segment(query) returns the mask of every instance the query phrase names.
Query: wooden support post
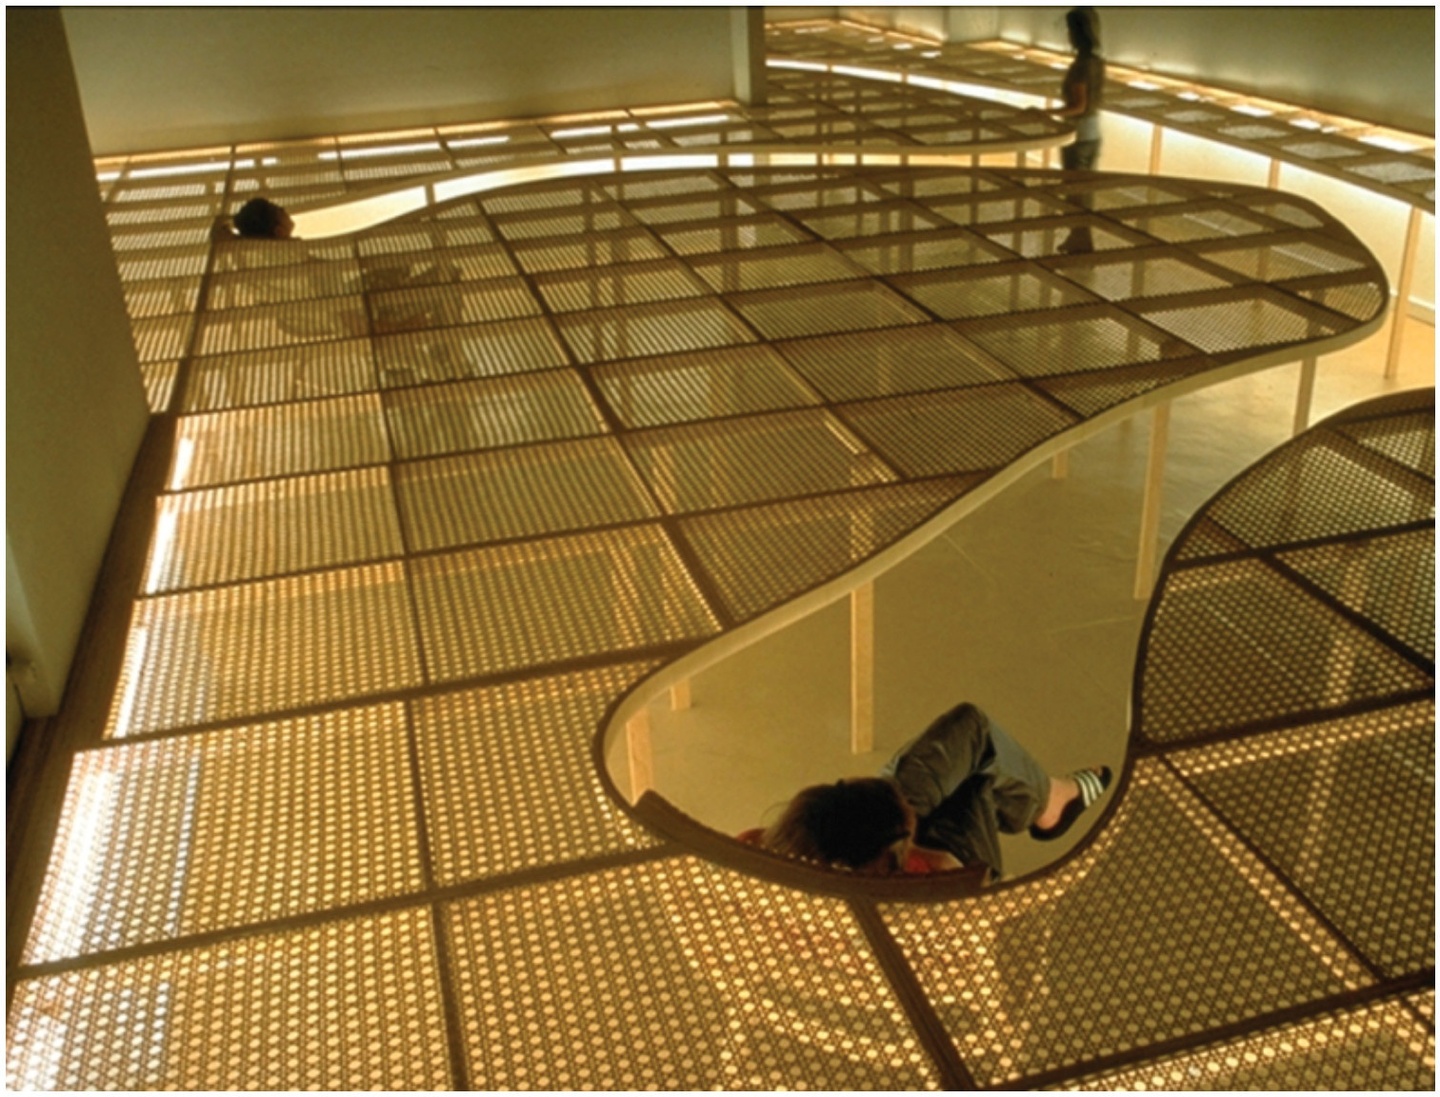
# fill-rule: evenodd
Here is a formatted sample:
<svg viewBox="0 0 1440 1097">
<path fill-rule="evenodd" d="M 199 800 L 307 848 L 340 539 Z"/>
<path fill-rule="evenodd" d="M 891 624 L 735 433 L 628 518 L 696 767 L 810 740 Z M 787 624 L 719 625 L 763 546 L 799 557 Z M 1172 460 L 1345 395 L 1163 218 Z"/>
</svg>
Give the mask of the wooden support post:
<svg viewBox="0 0 1440 1097">
<path fill-rule="evenodd" d="M 653 753 L 652 748 L 650 714 L 648 709 L 642 709 L 626 723 L 627 756 L 631 788 L 631 802 L 636 802 L 647 791 L 654 787 Z"/>
<path fill-rule="evenodd" d="M 1309 424 L 1318 359 L 1312 355 L 1302 360 L 1297 395 L 1293 434 L 1297 435 L 1306 430 Z"/>
<path fill-rule="evenodd" d="M 670 694 L 672 711 L 684 711 L 690 709 L 692 703 L 691 692 L 691 681 L 687 679 L 671 687 Z"/>
<path fill-rule="evenodd" d="M 1275 158 L 1270 159 L 1267 181 L 1267 185 L 1270 190 L 1279 189 L 1279 185 L 1281 168 L 1281 162 Z"/>
<path fill-rule="evenodd" d="M 853 754 L 868 753 L 874 749 L 874 583 L 867 583 L 851 592 L 851 652 L 852 666 L 851 689 L 852 714 L 851 729 L 851 747 Z"/>
<path fill-rule="evenodd" d="M 1152 414 L 1151 434 L 1141 520 L 1140 539 L 1134 593 L 1136 599 L 1144 600 L 1149 598 L 1153 584 L 1158 551 L 1161 491 L 1163 484 L 1170 406 L 1168 401 L 1156 406 Z"/>
<path fill-rule="evenodd" d="M 1051 471 L 1052 479 L 1060 480 L 1068 478 L 1069 464 L 1069 449 L 1056 454 L 1052 460 L 1052 467 Z"/>
<path fill-rule="evenodd" d="M 1421 224 L 1421 210 L 1417 207 L 1412 207 L 1409 218 L 1405 244 L 1396 297 L 1393 307 L 1392 329 L 1385 370 L 1385 379 L 1393 379 L 1398 375 L 1399 357 L 1404 329 L 1409 319 L 1410 297 Z"/>
<path fill-rule="evenodd" d="M 1154 126 L 1150 153 L 1149 168 L 1149 174 L 1154 175 L 1159 174 L 1163 141 L 1163 128 L 1158 124 Z"/>
</svg>

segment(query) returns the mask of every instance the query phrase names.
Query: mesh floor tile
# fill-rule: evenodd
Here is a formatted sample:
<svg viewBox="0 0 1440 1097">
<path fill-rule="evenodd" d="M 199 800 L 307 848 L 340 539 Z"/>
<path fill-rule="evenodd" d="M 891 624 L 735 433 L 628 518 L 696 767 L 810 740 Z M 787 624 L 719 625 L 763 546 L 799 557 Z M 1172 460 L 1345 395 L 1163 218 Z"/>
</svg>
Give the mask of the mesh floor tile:
<svg viewBox="0 0 1440 1097">
<path fill-rule="evenodd" d="M 813 239 L 801 229 L 778 217 L 765 215 L 746 218 L 737 218 L 702 227 L 662 229 L 660 234 L 668 245 L 679 254 L 684 256 L 786 245 L 809 241 Z"/>
<path fill-rule="evenodd" d="M 60 857 L 52 862 L 25 955 L 28 964 L 264 921 L 421 889 L 422 878 L 405 718 L 401 705 L 391 705 L 77 754 L 61 819 Z"/>
<path fill-rule="evenodd" d="M 918 206 L 865 204 L 847 211 L 801 214 L 799 218 L 811 231 L 826 239 L 835 240 L 898 233 L 913 233 L 947 226 L 947 220 Z"/>
<path fill-rule="evenodd" d="M 1169 359 L 1163 362 L 1132 367 L 1117 367 L 1097 373 L 1077 374 L 1039 379 L 1033 384 L 1066 407 L 1087 418 L 1160 387 L 1195 374 L 1206 367 L 1205 360 L 1191 359 Z"/>
<path fill-rule="evenodd" d="M 402 465 L 396 469 L 396 488 L 411 548 L 421 551 L 641 520 L 655 516 L 655 509 L 617 442 L 607 438 L 538 446 Z"/>
<path fill-rule="evenodd" d="M 196 353 L 204 355 L 262 349 L 366 336 L 370 331 L 363 296 L 348 296 L 233 310 L 200 317 Z"/>
<path fill-rule="evenodd" d="M 1307 596 L 1260 562 L 1242 560 L 1168 575 L 1148 640 L 1142 690 L 1143 723 L 1136 726 L 1150 742 L 1176 742 L 1273 719 L 1321 712 L 1354 700 L 1373 700 L 1433 686 L 1433 680 L 1364 632 Z"/>
<path fill-rule="evenodd" d="M 1263 547 L 1338 535 L 1384 530 L 1388 526 L 1434 518 L 1433 488 L 1417 479 L 1385 475 L 1345 450 L 1343 442 L 1315 435 L 1254 465 L 1207 508 L 1211 518 L 1252 546 Z"/>
<path fill-rule="evenodd" d="M 192 361 L 189 383 L 185 395 L 185 411 L 208 411 L 300 400 L 310 400 L 372 391 L 377 388 L 370 344 L 366 340 L 349 340 L 302 348 L 281 348 L 206 357 Z"/>
<path fill-rule="evenodd" d="M 928 476 L 984 470 L 1008 464 L 1034 445 L 1072 425 L 1071 420 L 1018 385 L 1003 384 L 959 392 L 907 397 L 845 406 L 842 417 L 883 456 L 908 476 Z"/>
<path fill-rule="evenodd" d="M 1119 811 L 1097 843 L 1057 873 L 992 895 L 983 906 L 967 903 L 883 906 L 882 912 L 968 1068 L 981 1086 L 997 1085 L 1068 1065 L 1197 1032 L 1362 985 L 1367 981 L 1360 966 L 1247 850 L 1155 763 L 1141 761 Z"/>
<path fill-rule="evenodd" d="M 949 271 L 907 276 L 895 280 L 895 287 L 943 319 L 955 319 L 1056 308 L 1094 301 L 1090 295 L 1046 272 L 1038 272 L 1028 269 L 1012 269 L 1003 273 L 983 274 Z"/>
<path fill-rule="evenodd" d="M 599 205 L 603 208 L 614 208 L 602 191 L 583 181 L 566 181 L 556 184 L 527 187 L 514 193 L 504 193 L 488 195 L 481 199 L 481 205 L 489 214 L 503 214 L 556 209 L 569 209 L 579 206 Z"/>
<path fill-rule="evenodd" d="M 1021 376 L 1040 377 L 1105 370 L 1128 365 L 1150 363 L 1191 353 L 1189 348 L 1115 310 L 1060 314 L 1053 312 L 1013 319 L 1005 316 L 969 323 L 960 328 L 961 335 L 977 344 Z"/>
<path fill-rule="evenodd" d="M 565 366 L 568 361 L 564 348 L 548 323 L 542 319 L 521 319 L 490 324 L 471 325 L 387 336 L 374 340 L 381 387 L 390 388 L 435 382 L 499 376 Z"/>
<path fill-rule="evenodd" d="M 886 287 L 869 282 L 848 282 L 763 291 L 732 297 L 729 302 L 768 339 L 775 339 L 923 323 L 929 318 Z"/>
<path fill-rule="evenodd" d="M 132 253 L 117 257 L 117 267 L 122 283 L 137 281 L 199 277 L 205 272 L 207 249 L 182 248 L 143 253 Z"/>
<path fill-rule="evenodd" d="M 949 234 L 935 232 L 899 237 L 875 244 L 852 241 L 842 249 L 845 256 L 871 272 L 882 275 L 954 267 L 959 267 L 1014 260 L 1014 253 L 964 233 L 953 231 Z"/>
<path fill-rule="evenodd" d="M 1355 256 L 1305 240 L 1282 244 L 1214 249 L 1208 248 L 1203 252 L 1205 259 L 1257 280 L 1276 281 L 1364 269 L 1365 264 Z"/>
<path fill-rule="evenodd" d="M 1072 248 L 1076 230 L 1088 230 L 1088 244 L 1083 251 L 1100 253 L 1134 247 L 1137 242 L 1132 236 L 1120 234 L 1112 225 L 1093 219 L 1077 219 L 1028 229 L 998 227 L 985 230 L 987 238 L 1011 251 L 1032 259 L 1066 254 Z"/>
<path fill-rule="evenodd" d="M 385 255 L 361 258 L 359 262 L 364 289 L 373 292 L 409 285 L 439 284 L 457 281 L 480 281 L 515 274 L 517 269 L 502 244 L 491 244 L 449 249 L 441 253 L 423 252 L 410 255 Z"/>
<path fill-rule="evenodd" d="M 1108 300 L 1117 301 L 1173 295 L 1225 287 L 1226 281 L 1179 258 L 1156 256 L 1143 258 L 1101 262 L 1090 265 L 1073 264 L 1057 269 L 1056 273 Z"/>
<path fill-rule="evenodd" d="M 536 278 L 536 285 L 549 308 L 557 313 L 704 296 L 708 290 L 678 261 L 664 261 L 655 263 L 615 265 L 592 270 L 541 275 Z"/>
<path fill-rule="evenodd" d="M 269 481 L 161 497 L 157 506 L 157 529 L 146 568 L 146 594 L 360 562 L 401 554 L 402 547 L 387 469 L 373 468 L 317 476 Z"/>
<path fill-rule="evenodd" d="M 431 456 L 463 450 L 491 448 L 603 433 L 603 421 L 576 373 L 568 370 L 549 370 L 517 376 L 397 391 L 386 395 L 386 412 L 398 456 L 405 459 Z"/>
<path fill-rule="evenodd" d="M 381 334 L 535 316 L 542 312 L 540 305 L 524 281 L 520 278 L 491 279 L 479 284 L 435 285 L 373 294 L 369 300 L 375 333 Z"/>
<path fill-rule="evenodd" d="M 430 253 L 441 248 L 479 245 L 489 243 L 496 239 L 487 222 L 471 215 L 462 223 L 429 222 L 384 226 L 359 235 L 356 239 L 356 251 L 364 257 L 404 256 L 410 253 Z M 433 261 L 443 261 L 437 256 Z"/>
<path fill-rule="evenodd" d="M 762 201 L 775 209 L 785 211 L 823 209 L 829 207 L 848 207 L 867 202 L 885 200 L 887 195 L 868 182 L 856 180 L 806 183 L 799 185 L 790 185 L 780 189 L 762 191 L 759 196 Z"/>
<path fill-rule="evenodd" d="M 936 1089 L 938 1081 L 854 920 L 841 903 L 767 885 L 686 858 L 615 870 L 456 903 L 449 911 L 461 980 L 460 1003 L 467 1056 L 476 1088 L 693 1089 L 718 1085 L 733 1089 Z M 608 942 L 600 951 L 582 945 L 597 938 Z"/>
<path fill-rule="evenodd" d="M 320 299 L 358 293 L 361 289 L 360 266 L 352 259 L 335 262 L 319 262 L 249 271 L 218 273 L 212 276 L 207 307 L 212 310 L 224 310 Z"/>
<path fill-rule="evenodd" d="M 197 277 L 131 282 L 124 284 L 123 288 L 127 312 L 132 319 L 148 318 L 195 312 L 201 280 Z"/>
<path fill-rule="evenodd" d="M 195 322 L 193 316 L 178 315 L 136 319 L 131 323 L 132 335 L 138 360 L 144 363 L 178 359 L 188 353 L 191 333 Z"/>
<path fill-rule="evenodd" d="M 521 268 L 528 273 L 586 268 L 611 264 L 670 258 L 669 253 L 648 231 L 638 229 L 633 231 L 595 234 L 574 240 L 561 239 L 539 242 L 523 242 L 515 244 L 514 255 Z"/>
<path fill-rule="evenodd" d="M 556 319 L 556 326 L 573 353 L 581 362 L 598 362 L 757 342 L 756 338 L 744 324 L 717 301 L 708 300 L 669 302 L 564 315 Z"/>
<path fill-rule="evenodd" d="M 665 196 L 709 193 L 724 188 L 724 184 L 711 175 L 695 173 L 647 175 L 640 178 L 621 178 L 602 184 L 601 188 L 605 193 L 622 202 Z"/>
<path fill-rule="evenodd" d="M 613 412 L 626 427 L 641 428 L 811 405 L 818 402 L 770 346 L 756 345 L 713 350 L 597 367 L 591 373 Z"/>
<path fill-rule="evenodd" d="M 433 681 L 445 681 L 595 655 L 615 653 L 710 635 L 719 629 L 678 556 L 658 527 L 645 527 L 485 549 L 411 561 L 414 590 L 429 675 Z"/>
<path fill-rule="evenodd" d="M 211 224 L 208 218 L 185 225 L 172 224 L 164 225 L 137 225 L 113 226 L 110 231 L 111 245 L 117 253 L 176 248 L 190 248 L 204 246 L 209 240 Z"/>
<path fill-rule="evenodd" d="M 354 397 L 187 416 L 179 420 L 175 454 L 167 486 L 172 490 L 210 486 L 241 480 L 296 474 L 385 462 L 390 456 L 378 397 Z"/>
<path fill-rule="evenodd" d="M 1392 413 L 1374 422 L 1346 422 L 1335 425 L 1336 431 L 1368 449 L 1385 456 L 1432 479 L 1435 475 L 1435 439 L 1433 399 L 1424 410 L 1408 415 Z"/>
<path fill-rule="evenodd" d="M 925 203 L 926 207 L 951 222 L 965 226 L 1023 220 L 1039 217 L 1062 215 L 1075 212 L 1074 207 L 1053 195 L 987 195 L 971 199 L 931 197 Z"/>
<path fill-rule="evenodd" d="M 1210 354 L 1254 351 L 1261 347 L 1319 340 L 1342 329 L 1341 322 L 1309 310 L 1304 311 L 1274 297 L 1251 294 L 1233 300 L 1173 309 L 1147 309 L 1144 319 Z"/>
<path fill-rule="evenodd" d="M 1133 214 L 1118 213 L 1119 219 L 1136 229 L 1167 243 L 1176 243 L 1233 237 L 1249 236 L 1268 231 L 1269 226 L 1257 219 L 1246 215 L 1233 207 L 1218 206 L 1210 208 L 1182 211 L 1141 212 Z"/>
<path fill-rule="evenodd" d="M 26 981 L 17 986 L 7 1020 L 7 1080 L 12 1088 L 242 1090 L 447 1088 L 450 1084 L 444 1024 L 430 911 L 425 908 L 282 934 L 246 938 L 217 945 Z"/>
<path fill-rule="evenodd" d="M 635 219 L 618 206 L 609 208 L 588 206 L 577 212 L 571 207 L 533 214 L 520 214 L 504 215 L 496 217 L 496 225 L 502 237 L 511 241 L 590 234 L 603 234 L 635 224 Z"/>
<path fill-rule="evenodd" d="M 1280 868 L 1371 961 L 1390 977 L 1418 972 L 1434 965 L 1435 818 L 1434 704 L 1429 702 L 1174 754 L 1174 762 L 1214 807 Z"/>
<path fill-rule="evenodd" d="M 886 331 L 790 341 L 779 348 L 787 360 L 832 402 L 983 384 L 1012 377 L 1009 373 L 945 326 L 931 325 Z"/>
<path fill-rule="evenodd" d="M 715 292 L 728 293 L 822 282 L 852 280 L 863 275 L 863 271 L 832 249 L 823 245 L 811 245 L 794 248 L 775 248 L 741 254 L 691 260 L 691 265 Z"/>
<path fill-rule="evenodd" d="M 1278 558 L 1370 622 L 1433 661 L 1435 645 L 1435 566 L 1434 531 L 1429 530 L 1282 553 Z"/>
<path fill-rule="evenodd" d="M 443 885 L 653 846 L 657 840 L 620 810 L 601 786 L 591 754 L 592 743 L 611 702 L 653 668 L 653 664 L 627 664 L 579 674 L 525 680 L 516 684 L 449 694 L 416 702 L 413 707 L 435 877 Z"/>
<path fill-rule="evenodd" d="M 1325 1015 L 1319 1019 L 1290 1024 L 1195 1051 L 1164 1057 L 1137 1067 L 1118 1070 L 1068 1084 L 1067 1088 L 1106 1091 L 1347 1091 L 1370 1092 L 1434 1089 L 1434 1036 L 1399 1003 L 1387 1002 Z"/>
<path fill-rule="evenodd" d="M 106 736 L 117 737 L 255 715 L 418 685 L 420 674 L 410 607 L 401 564 L 393 563 L 145 599 L 137 603 Z"/>
<path fill-rule="evenodd" d="M 734 191 L 685 196 L 678 200 L 658 201 L 632 205 L 628 209 L 637 220 L 650 225 L 666 225 L 679 222 L 700 221 L 746 216 L 763 212 L 763 207 L 751 197 Z"/>
<path fill-rule="evenodd" d="M 840 574 L 900 537 L 962 494 L 972 481 L 956 479 L 871 489 L 791 503 L 731 511 L 681 521 L 681 532 L 720 591 L 728 611 L 736 621 L 746 621 L 823 581 Z"/>
<path fill-rule="evenodd" d="M 168 410 L 171 403 L 179 365 L 178 361 L 141 364 L 140 369 L 141 378 L 146 392 L 147 404 L 152 414 L 157 414 Z"/>
<path fill-rule="evenodd" d="M 824 411 L 796 412 L 663 429 L 629 435 L 624 439 L 627 450 L 661 502 L 670 512 L 683 512 L 849 488 L 892 480 L 893 476 Z"/>
</svg>

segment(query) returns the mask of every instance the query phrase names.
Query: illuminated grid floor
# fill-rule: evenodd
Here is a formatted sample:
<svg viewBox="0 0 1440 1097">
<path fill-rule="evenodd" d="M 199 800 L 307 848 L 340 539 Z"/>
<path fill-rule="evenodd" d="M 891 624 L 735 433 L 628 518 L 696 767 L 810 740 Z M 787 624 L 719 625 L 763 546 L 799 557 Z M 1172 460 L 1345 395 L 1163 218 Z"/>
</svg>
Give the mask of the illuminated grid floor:
<svg viewBox="0 0 1440 1097">
<path fill-rule="evenodd" d="M 1223 1070 L 1298 1087 L 1333 1076 L 1389 1088 L 1433 1081 L 1429 994 L 1400 949 L 1401 993 L 1164 760 L 1138 757 L 1096 841 L 1054 873 L 989 893 L 893 902 L 898 882 L 829 881 L 719 838 L 646 827 L 625 808 L 596 764 L 596 737 L 614 703 L 658 667 L 861 564 L 1067 432 L 1074 439 L 1112 408 L 1337 344 L 1374 329 L 1386 295 L 1374 258 L 1310 202 L 1252 189 L 1108 175 L 1081 182 L 1015 169 L 674 172 L 527 186 L 334 243 L 207 245 L 194 234 L 270 178 L 257 150 L 204 150 L 196 176 L 150 175 L 139 160 L 105 183 L 121 268 L 156 409 L 176 421 L 176 440 L 108 722 L 75 759 L 63 821 L 11 1004 L 11 1083 L 58 1087 L 887 1087 L 1072 1083 L 1105 1071 Z M 270 150 L 300 178 L 330 170 L 311 146 Z M 1089 227 L 1094 252 L 1062 254 L 1072 230 Z M 436 170 L 424 152 L 404 154 L 413 172 Z"/>
</svg>

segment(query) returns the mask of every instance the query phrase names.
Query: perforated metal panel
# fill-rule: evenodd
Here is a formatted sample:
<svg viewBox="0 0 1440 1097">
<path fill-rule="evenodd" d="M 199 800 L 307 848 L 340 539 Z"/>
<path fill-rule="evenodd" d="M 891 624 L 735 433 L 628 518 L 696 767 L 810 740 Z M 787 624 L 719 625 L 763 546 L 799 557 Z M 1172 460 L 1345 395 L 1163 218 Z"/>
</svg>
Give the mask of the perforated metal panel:
<svg viewBox="0 0 1440 1097">
<path fill-rule="evenodd" d="M 956 902 L 891 905 L 810 895 L 783 865 L 769 884 L 709 864 L 631 817 L 598 767 L 600 725 L 643 676 L 886 549 L 1033 446 L 1107 407 L 1273 345 L 1193 343 L 1149 319 L 1263 302 L 1304 323 L 1297 346 L 1374 321 L 1385 301 L 1379 265 L 1319 207 L 1262 189 L 1106 174 L 1083 183 L 1018 168 L 770 168 L 737 158 L 726 169 L 604 174 L 497 190 L 335 241 L 188 243 L 211 216 L 265 190 L 298 207 L 436 168 L 636 147 L 703 148 L 810 133 L 933 154 L 935 140 L 1059 138 L 1063 127 L 929 88 L 778 69 L 772 107 L 636 112 L 208 150 L 194 179 L 124 174 L 186 164 L 185 155 L 121 163 L 105 191 L 138 338 L 159 385 L 173 364 L 176 444 L 108 708 L 105 728 L 81 729 L 60 830 L 10 1012 L 10 1077 L 35 1084 L 116 1087 L 908 1088 L 1064 1081 L 1151 1057 L 1199 1054 L 1277 1008 L 1302 1027 L 1365 999 L 1399 1001 L 1422 1018 L 1419 884 L 1378 917 L 1379 876 L 1347 894 L 1329 869 L 1387 872 L 1425 852 L 1414 839 L 1319 858 L 1243 821 L 1205 781 L 1170 757 L 1144 763 L 1119 817 L 1071 873 Z M 1373 541 L 1360 572 L 1329 544 L 1279 545 L 1265 562 L 1215 520 L 1205 545 L 1274 572 L 1364 640 L 1346 672 L 1368 692 L 1329 719 L 1348 728 L 1397 681 L 1412 705 L 1424 616 L 1409 607 L 1413 524 Z M 1332 447 L 1365 472 L 1400 468 L 1397 514 L 1425 494 L 1424 407 L 1395 429 L 1364 418 L 1337 425 Z M 1275 779 L 1270 758 L 1225 769 L 1247 788 Z M 1097 252 L 1058 254 L 1070 231 L 1088 224 Z M 1322 749 L 1361 759 L 1390 749 L 1379 741 Z M 1272 252 L 1246 283 L 1245 239 Z M 1249 744 L 1187 740 L 1186 751 L 1248 750 Z M 1421 760 L 1405 736 L 1387 757 Z M 642 732 L 613 749 L 644 753 Z"/>
<path fill-rule="evenodd" d="M 707 1086 L 762 1089 L 937 1088 L 937 1078 L 853 918 L 839 901 L 801 895 L 684 857 L 484 896 L 452 905 L 447 912 L 455 936 L 464 1046 L 476 1086 L 482 1088 L 692 1089 Z M 587 947 L 598 938 L 607 942 L 603 950 Z"/>
</svg>

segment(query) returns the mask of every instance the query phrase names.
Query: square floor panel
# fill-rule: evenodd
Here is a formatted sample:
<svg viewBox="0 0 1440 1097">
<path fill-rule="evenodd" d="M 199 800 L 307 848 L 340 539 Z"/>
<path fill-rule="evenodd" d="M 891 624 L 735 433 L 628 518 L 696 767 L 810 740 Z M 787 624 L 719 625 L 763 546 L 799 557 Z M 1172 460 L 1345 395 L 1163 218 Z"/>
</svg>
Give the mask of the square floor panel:
<svg viewBox="0 0 1440 1097">
<path fill-rule="evenodd" d="M 878 452 L 908 476 L 927 476 L 970 472 L 1004 467 L 1035 445 L 1073 425 L 1073 421 L 1021 385 L 1005 384 L 847 405 L 836 410 Z"/>
<path fill-rule="evenodd" d="M 1085 311 L 1047 312 L 1013 318 L 1003 316 L 956 325 L 962 335 L 977 344 L 1022 377 L 1042 377 L 1098 371 L 1130 365 L 1154 363 L 1169 358 L 1194 354 L 1191 348 L 1111 307 L 1099 307 Z"/>
<path fill-rule="evenodd" d="M 865 271 L 828 246 L 818 244 L 791 248 L 771 248 L 750 252 L 692 259 L 691 266 L 715 292 L 724 293 L 824 282 L 850 280 L 865 276 Z"/>
<path fill-rule="evenodd" d="M 407 459 L 604 433 L 604 421 L 578 376 L 571 370 L 549 370 L 517 376 L 393 391 L 385 395 L 386 414 L 399 458 Z"/>
<path fill-rule="evenodd" d="M 1142 311 L 1145 320 L 1209 354 L 1254 353 L 1262 348 L 1320 340 L 1349 326 L 1339 318 L 1291 299 L 1279 292 L 1252 290 L 1231 295 L 1224 294 L 1208 302 L 1166 307 L 1159 305 L 1145 306 Z"/>
<path fill-rule="evenodd" d="M 1032 267 L 984 273 L 952 271 L 936 272 L 899 278 L 893 283 L 897 289 L 943 319 L 953 319 L 1059 308 L 1093 301 L 1091 296 L 1073 285 Z"/>
<path fill-rule="evenodd" d="M 943 218 L 918 206 L 907 203 L 865 204 L 850 209 L 802 214 L 798 217 L 811 231 L 828 240 L 835 240 L 902 233 L 913 233 L 946 226 L 948 222 Z"/>
<path fill-rule="evenodd" d="M 750 345 L 594 367 L 591 372 L 611 410 L 626 428 L 643 428 L 811 405 L 819 401 L 769 345 Z"/>
<path fill-rule="evenodd" d="M 561 238 L 537 241 L 523 241 L 514 245 L 514 255 L 522 270 L 528 273 L 548 271 L 581 269 L 604 265 L 670 258 L 669 252 L 646 230 L 638 229 L 586 235 L 575 239 Z"/>
<path fill-rule="evenodd" d="M 547 306 L 554 312 L 567 312 L 690 298 L 707 295 L 708 289 L 680 262 L 672 260 L 641 264 L 612 265 L 589 270 L 536 275 L 535 283 Z"/>
<path fill-rule="evenodd" d="M 1053 268 L 1055 273 L 1107 300 L 1122 301 L 1197 292 L 1229 286 L 1231 282 L 1180 257 L 1154 253 L 1139 257 L 1069 263 Z"/>
<path fill-rule="evenodd" d="M 838 402 L 983 384 L 1014 378 L 1012 373 L 946 326 L 932 324 L 892 330 L 849 334 L 788 341 L 778 347 L 786 359 L 829 400 Z"/>
<path fill-rule="evenodd" d="M 518 278 L 501 278 L 478 283 L 435 285 L 370 294 L 370 306 L 375 333 L 381 334 L 541 315 L 541 306 L 525 280 Z"/>
<path fill-rule="evenodd" d="M 714 634 L 719 626 L 661 528 L 650 526 L 418 558 L 411 563 L 416 606 L 430 680 L 442 682 L 603 655 L 616 655 Z"/>
<path fill-rule="evenodd" d="M 656 664 L 623 664 L 601 669 L 440 695 L 412 703 L 435 881 L 439 886 L 651 847 L 659 840 L 620 809 L 602 786 L 590 749 L 613 699 L 630 688 Z"/>
<path fill-rule="evenodd" d="M 536 318 L 417 331 L 374 339 L 380 385 L 387 388 L 508 375 L 565 366 L 569 358 L 547 320 Z"/>
<path fill-rule="evenodd" d="M 44 885 L 26 954 L 27 964 L 232 928 L 419 890 L 424 882 L 404 709 L 394 704 L 83 752 L 76 755 L 60 823 L 59 848 L 102 851 L 88 866 L 74 856 L 56 858 Z"/>
<path fill-rule="evenodd" d="M 411 611 L 401 565 L 395 562 L 144 599 L 137 603 L 107 735 L 117 737 L 276 712 L 418 685 L 420 672 Z"/>
<path fill-rule="evenodd" d="M 655 515 L 655 508 L 616 440 L 605 438 L 517 448 L 399 465 L 396 470 L 396 488 L 410 544 L 418 552 L 641 520 Z"/>
<path fill-rule="evenodd" d="M 600 362 L 756 342 L 756 338 L 742 321 L 717 301 L 707 299 L 698 301 L 668 302 L 563 315 L 556 319 L 556 325 L 565 341 L 580 362 Z"/>
<path fill-rule="evenodd" d="M 813 237 L 781 217 L 770 215 L 759 215 L 746 218 L 735 218 L 695 227 L 674 227 L 660 230 L 660 234 L 668 245 L 682 256 L 700 255 L 809 242 Z"/>
<path fill-rule="evenodd" d="M 754 292 L 729 298 L 729 303 L 768 339 L 773 340 L 802 336 L 926 323 L 929 317 L 886 287 L 869 281 L 824 284 Z"/>
<path fill-rule="evenodd" d="M 961 230 L 950 230 L 899 236 L 875 243 L 861 239 L 848 241 L 840 247 L 845 256 L 873 273 L 883 275 L 1012 261 L 1016 258 L 1015 253 Z"/>
<path fill-rule="evenodd" d="M 399 555 L 402 548 L 388 470 L 381 466 L 351 471 L 263 481 L 224 488 L 161 496 L 144 589 L 147 594 L 317 569 Z"/>
<path fill-rule="evenodd" d="M 370 341 L 356 339 L 305 347 L 278 348 L 193 359 L 185 395 L 185 411 L 206 411 L 334 397 L 372 391 L 377 388 Z"/>
<path fill-rule="evenodd" d="M 475 1088 L 666 1090 L 815 1088 L 836 1091 L 938 1088 L 936 1072 L 849 907 L 840 899 L 807 895 L 717 868 L 693 858 L 673 858 L 461 899 L 445 908 L 460 974 L 458 995 L 465 1049 Z M 599 938 L 608 943 L 602 950 L 585 947 Z"/>
<path fill-rule="evenodd" d="M 667 511 L 682 512 L 826 492 L 894 479 L 856 439 L 825 412 L 782 413 L 628 434 L 624 439 L 628 451 Z"/>
<path fill-rule="evenodd" d="M 429 907 L 419 908 L 232 940 L 27 980 L 16 987 L 8 1018 L 7 1082 L 15 1089 L 222 1090 L 405 1090 L 453 1088 L 445 1041 L 436 1037 L 445 1027 L 435 936 Z"/>
<path fill-rule="evenodd" d="M 387 462 L 390 452 L 378 396 L 370 395 L 184 416 L 180 419 L 168 487 L 174 490 Z"/>
<path fill-rule="evenodd" d="M 231 310 L 200 316 L 195 353 L 205 355 L 299 345 L 369 335 L 370 328 L 362 295 L 345 296 Z"/>
</svg>

